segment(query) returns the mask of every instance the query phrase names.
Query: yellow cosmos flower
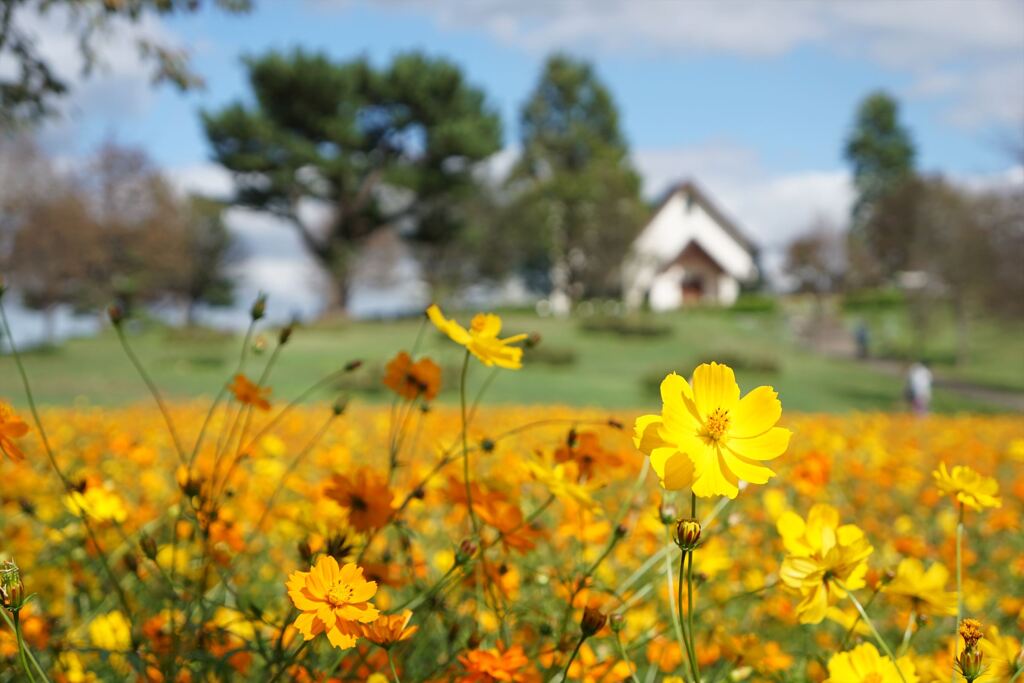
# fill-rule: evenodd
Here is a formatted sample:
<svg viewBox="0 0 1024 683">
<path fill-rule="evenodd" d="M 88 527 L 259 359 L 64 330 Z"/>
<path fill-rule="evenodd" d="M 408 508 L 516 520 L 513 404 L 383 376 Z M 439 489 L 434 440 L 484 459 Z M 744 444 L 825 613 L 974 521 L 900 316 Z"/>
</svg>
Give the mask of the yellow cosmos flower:
<svg viewBox="0 0 1024 683">
<path fill-rule="evenodd" d="M 122 523 L 127 519 L 127 511 L 121 498 L 114 492 L 98 486 L 90 486 L 84 492 L 72 491 L 65 499 L 65 504 L 69 511 L 78 518 L 86 515 L 99 521 L 110 521 Z"/>
<path fill-rule="evenodd" d="M 524 341 L 528 335 L 521 334 L 503 339 L 498 338 L 502 327 L 501 317 L 493 314 L 477 314 L 472 320 L 468 330 L 455 321 L 444 318 L 438 306 L 434 304 L 427 309 L 427 314 L 432 323 L 455 342 L 463 346 L 486 366 L 495 366 L 508 369 L 521 369 L 522 349 L 511 345 Z"/>
<path fill-rule="evenodd" d="M 546 463 L 535 460 L 527 460 L 525 464 L 527 472 L 547 489 L 549 493 L 564 501 L 571 501 L 586 509 L 593 509 L 596 504 L 588 488 L 577 482 L 577 473 L 576 468 L 567 463 L 551 466 Z"/>
<path fill-rule="evenodd" d="M 1010 635 L 1001 635 L 997 626 L 990 626 L 983 640 L 979 641 L 979 647 L 985 658 L 988 667 L 982 676 L 977 679 L 977 683 L 995 683 L 999 681 L 1010 681 L 1019 673 L 1024 671 L 1024 656 L 1020 655 L 1024 651 L 1020 641 Z"/>
<path fill-rule="evenodd" d="M 998 493 L 998 483 L 994 478 L 986 477 L 967 466 L 959 465 L 953 467 L 951 471 L 947 471 L 944 461 L 937 470 L 933 471 L 933 477 L 941 494 L 951 496 L 965 506 L 980 511 L 984 508 L 1000 508 L 1002 503 Z"/>
<path fill-rule="evenodd" d="M 828 663 L 829 678 L 823 683 L 917 683 L 918 679 L 913 663 L 909 657 L 901 657 L 895 662 L 880 654 L 872 644 L 865 643 L 849 651 L 837 654 L 831 657 Z"/>
<path fill-rule="evenodd" d="M 88 629 L 89 637 L 92 645 L 101 649 L 113 652 L 123 652 L 131 650 L 131 624 L 122 612 L 116 610 L 106 614 L 95 617 L 90 623 Z"/>
<path fill-rule="evenodd" d="M 926 571 L 921 561 L 915 558 L 905 558 L 898 565 L 894 579 L 883 588 L 884 592 L 907 603 L 918 615 L 954 616 L 957 611 L 957 593 L 944 590 L 949 579 L 949 572 L 942 564 L 934 563 Z"/>
<path fill-rule="evenodd" d="M 786 512 L 778 519 L 777 526 L 787 552 L 780 571 L 780 578 L 785 585 L 799 592 L 802 597 L 797 609 L 801 624 L 820 623 L 825 617 L 832 597 L 839 599 L 846 597 L 846 589 L 855 590 L 864 587 L 868 567 L 866 560 L 874 551 L 861 530 L 853 524 L 840 525 L 838 511 L 831 506 L 820 504 L 811 508 L 806 521 L 793 512 Z"/>
<path fill-rule="evenodd" d="M 775 473 L 763 464 L 781 455 L 787 449 L 791 435 L 789 430 L 775 426 L 781 415 L 782 408 L 776 392 L 769 386 L 758 387 L 742 398 L 732 369 L 724 364 L 701 364 L 694 372 L 692 389 L 685 379 L 674 373 L 668 375 L 661 384 L 662 414 L 641 416 L 636 420 L 634 444 L 647 455 L 664 488 L 675 490 L 692 487 L 693 493 L 701 497 L 721 495 L 734 499 L 738 492 L 740 479 L 755 484 L 765 484 Z"/>
<path fill-rule="evenodd" d="M 343 650 L 354 646 L 361 631 L 360 624 L 372 623 L 378 618 L 379 612 L 370 601 L 377 591 L 377 582 L 365 581 L 362 568 L 351 562 L 341 568 L 333 557 L 326 555 L 320 557 L 314 567 L 308 572 L 297 571 L 292 573 L 287 582 L 288 594 L 296 608 L 302 612 L 295 620 L 294 625 L 307 641 L 324 632 L 333 646 Z"/>
</svg>

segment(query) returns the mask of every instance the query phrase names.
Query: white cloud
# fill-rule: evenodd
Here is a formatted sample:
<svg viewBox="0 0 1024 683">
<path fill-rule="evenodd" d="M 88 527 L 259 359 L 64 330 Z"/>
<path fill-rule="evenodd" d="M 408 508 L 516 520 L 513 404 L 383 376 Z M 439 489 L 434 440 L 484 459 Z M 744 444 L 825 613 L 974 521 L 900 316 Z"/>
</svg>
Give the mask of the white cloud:
<svg viewBox="0 0 1024 683">
<path fill-rule="evenodd" d="M 725 214 L 733 218 L 749 236 L 766 251 L 779 249 L 818 218 L 823 219 L 837 226 L 843 226 L 850 211 L 853 194 L 849 173 L 841 169 L 817 169 L 773 174 L 766 171 L 754 151 L 727 143 L 717 143 L 691 147 L 635 151 L 632 159 L 644 178 L 645 195 L 652 197 L 657 196 L 674 183 L 686 179 L 693 180 L 707 192 Z"/>
<path fill-rule="evenodd" d="M 145 15 L 136 23 L 116 18 L 97 28 L 94 40 L 96 59 L 91 72 L 83 78 L 84 60 L 80 51 L 79 38 L 82 27 L 91 21 L 92 14 L 90 9 L 67 10 L 62 6 L 55 6 L 42 13 L 36 12 L 33 7 L 25 7 L 15 13 L 14 20 L 17 29 L 34 38 L 37 51 L 58 76 L 70 85 L 69 94 L 58 104 L 58 116 L 46 121 L 40 132 L 40 138 L 47 147 L 65 150 L 74 148 L 80 125 L 86 117 L 102 120 L 114 121 L 147 113 L 156 98 L 151 85 L 151 64 L 140 57 L 139 41 L 147 41 L 175 47 L 181 42 L 159 20 Z M 16 65 L 8 54 L 0 56 L 0 75 L 8 77 L 15 73 Z"/>
<path fill-rule="evenodd" d="M 363 2 L 424 14 L 444 28 L 484 31 L 501 42 L 539 54 L 562 48 L 592 56 L 608 54 L 675 56 L 722 54 L 753 58 L 777 57 L 802 47 L 818 47 L 849 58 L 868 60 L 910 77 L 907 94 L 920 97 L 945 96 L 951 99 L 949 119 L 955 124 L 970 127 L 991 123 L 1024 122 L 1024 95 L 1019 83 L 1024 82 L 1024 4 L 1016 0 L 910 0 L 902 2 L 831 2 L 807 0 L 692 0 L 673 2 L 640 2 L 633 0 L 380 0 Z M 348 8 L 358 4 L 352 0 L 315 0 L 316 6 Z"/>
</svg>

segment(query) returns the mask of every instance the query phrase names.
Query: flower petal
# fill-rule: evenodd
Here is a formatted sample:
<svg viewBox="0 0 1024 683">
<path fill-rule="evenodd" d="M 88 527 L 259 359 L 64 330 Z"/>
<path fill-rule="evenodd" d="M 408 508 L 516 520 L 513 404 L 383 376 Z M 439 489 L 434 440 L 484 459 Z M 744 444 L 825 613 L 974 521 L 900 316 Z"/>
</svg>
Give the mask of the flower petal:
<svg viewBox="0 0 1024 683">
<path fill-rule="evenodd" d="M 733 370 L 728 366 L 712 362 L 708 364 L 702 364 L 695 369 L 693 377 L 693 394 L 697 408 L 701 417 L 705 419 L 716 409 L 731 411 L 739 401 L 739 387 L 736 382 Z"/>
<path fill-rule="evenodd" d="M 757 436 L 750 438 L 729 438 L 728 443 L 728 448 L 737 454 L 749 459 L 765 461 L 773 459 L 783 454 L 788 447 L 792 432 L 786 428 L 775 427 Z"/>
<path fill-rule="evenodd" d="M 651 465 L 660 480 L 662 487 L 671 490 L 678 490 L 691 487 L 694 477 L 694 468 L 692 460 L 685 454 L 672 447 L 661 447 L 654 449 L 651 453 Z"/>
<path fill-rule="evenodd" d="M 730 413 L 729 435 L 734 438 L 750 438 L 761 434 L 772 428 L 780 419 L 782 411 L 782 406 L 777 394 L 771 386 L 762 386 L 755 389 L 742 398 Z"/>
</svg>

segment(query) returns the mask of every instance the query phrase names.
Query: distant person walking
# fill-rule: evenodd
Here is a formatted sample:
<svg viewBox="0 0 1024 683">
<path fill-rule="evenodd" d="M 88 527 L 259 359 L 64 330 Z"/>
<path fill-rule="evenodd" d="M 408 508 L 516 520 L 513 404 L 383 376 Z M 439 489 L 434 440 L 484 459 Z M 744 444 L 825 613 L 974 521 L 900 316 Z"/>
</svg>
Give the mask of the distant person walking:
<svg viewBox="0 0 1024 683">
<path fill-rule="evenodd" d="M 932 396 L 933 376 L 925 361 L 919 361 L 912 364 L 908 371 L 906 385 L 906 397 L 912 409 L 916 414 L 923 415 L 928 413 Z"/>
<path fill-rule="evenodd" d="M 867 359 L 870 354 L 870 331 L 865 321 L 860 321 L 855 330 L 855 339 L 858 359 Z"/>
</svg>

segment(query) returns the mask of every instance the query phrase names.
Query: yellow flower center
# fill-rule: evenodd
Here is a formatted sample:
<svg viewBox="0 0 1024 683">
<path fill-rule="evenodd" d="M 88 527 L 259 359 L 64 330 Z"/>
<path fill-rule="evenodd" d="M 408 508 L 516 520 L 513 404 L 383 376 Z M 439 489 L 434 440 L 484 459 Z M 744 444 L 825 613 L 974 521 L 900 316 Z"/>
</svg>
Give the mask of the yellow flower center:
<svg viewBox="0 0 1024 683">
<path fill-rule="evenodd" d="M 730 421 L 727 410 L 716 408 L 708 417 L 705 424 L 705 428 L 708 436 L 713 440 L 718 441 L 725 435 L 728 430 Z"/>
<path fill-rule="evenodd" d="M 327 602 L 333 607 L 345 605 L 350 603 L 354 592 L 352 587 L 349 584 L 339 583 L 330 588 L 327 594 Z"/>
</svg>

